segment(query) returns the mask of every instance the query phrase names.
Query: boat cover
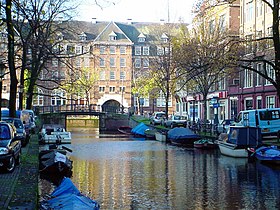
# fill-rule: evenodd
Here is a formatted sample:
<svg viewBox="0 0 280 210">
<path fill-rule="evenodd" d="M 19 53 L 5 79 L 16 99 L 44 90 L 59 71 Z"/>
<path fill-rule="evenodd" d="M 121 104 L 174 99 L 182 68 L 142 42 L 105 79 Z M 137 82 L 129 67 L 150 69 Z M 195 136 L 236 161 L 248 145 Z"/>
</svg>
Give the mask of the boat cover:
<svg viewBox="0 0 280 210">
<path fill-rule="evenodd" d="M 256 157 L 261 160 L 280 160 L 280 150 L 276 148 L 278 147 L 272 146 L 263 146 L 259 148 L 258 148 L 255 153 L 256 153 Z"/>
<path fill-rule="evenodd" d="M 139 124 L 131 130 L 132 133 L 136 135 L 146 136 L 145 135 L 145 130 L 149 129 L 149 127 L 143 123 L 141 123 Z"/>
<path fill-rule="evenodd" d="M 95 201 L 84 195 L 79 191 L 73 183 L 70 178 L 64 178 L 60 185 L 55 189 L 51 195 L 53 198 L 47 201 L 47 204 L 50 209 L 73 210 L 99 210 L 100 208 L 99 204 Z"/>
<path fill-rule="evenodd" d="M 230 143 L 235 144 L 239 146 L 254 146 L 261 145 L 262 143 L 261 129 L 259 128 L 253 127 L 235 126 L 230 126 L 230 133 L 228 134 L 228 138 L 227 142 Z"/>
<path fill-rule="evenodd" d="M 168 131 L 168 138 L 171 139 L 185 139 L 189 138 L 193 139 L 197 138 L 198 140 L 200 137 L 200 136 L 196 134 L 191 130 L 188 128 L 178 127 L 176 127 Z"/>
</svg>

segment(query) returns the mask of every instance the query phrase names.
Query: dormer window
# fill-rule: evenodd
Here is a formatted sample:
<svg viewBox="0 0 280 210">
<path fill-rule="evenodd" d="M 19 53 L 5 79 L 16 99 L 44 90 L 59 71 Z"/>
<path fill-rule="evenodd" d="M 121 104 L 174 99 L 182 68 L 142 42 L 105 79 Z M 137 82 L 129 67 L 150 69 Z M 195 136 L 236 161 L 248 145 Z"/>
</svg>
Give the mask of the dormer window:
<svg viewBox="0 0 280 210">
<path fill-rule="evenodd" d="M 86 41 L 87 37 L 87 36 L 83 31 L 83 33 L 79 35 L 79 40 L 82 41 Z"/>
<path fill-rule="evenodd" d="M 138 42 L 145 42 L 146 41 L 146 37 L 142 32 L 138 37 Z"/>
<path fill-rule="evenodd" d="M 109 35 L 109 41 L 115 41 L 117 38 L 117 36 L 113 30 Z"/>
<path fill-rule="evenodd" d="M 63 39 L 63 34 L 59 32 L 58 34 L 57 32 L 57 39 L 60 41 L 64 40 Z"/>
<path fill-rule="evenodd" d="M 167 43 L 169 38 L 164 32 L 161 37 L 161 41 L 165 43 Z"/>
</svg>

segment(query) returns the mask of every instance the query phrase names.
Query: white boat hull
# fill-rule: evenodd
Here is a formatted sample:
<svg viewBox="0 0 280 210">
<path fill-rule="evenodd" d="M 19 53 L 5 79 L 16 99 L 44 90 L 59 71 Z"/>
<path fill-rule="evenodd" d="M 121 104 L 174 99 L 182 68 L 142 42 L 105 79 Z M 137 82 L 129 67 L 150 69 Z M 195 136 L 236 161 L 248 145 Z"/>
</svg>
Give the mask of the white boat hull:
<svg viewBox="0 0 280 210">
<path fill-rule="evenodd" d="M 234 144 L 229 143 L 225 142 L 218 142 L 218 144 L 221 154 L 232 157 L 248 158 L 246 157 L 248 157 L 248 153 L 247 149 L 243 148 L 236 148 L 236 145 Z"/>
<path fill-rule="evenodd" d="M 155 137 L 157 141 L 166 142 L 166 135 L 158 132 L 156 132 L 155 135 Z"/>
</svg>

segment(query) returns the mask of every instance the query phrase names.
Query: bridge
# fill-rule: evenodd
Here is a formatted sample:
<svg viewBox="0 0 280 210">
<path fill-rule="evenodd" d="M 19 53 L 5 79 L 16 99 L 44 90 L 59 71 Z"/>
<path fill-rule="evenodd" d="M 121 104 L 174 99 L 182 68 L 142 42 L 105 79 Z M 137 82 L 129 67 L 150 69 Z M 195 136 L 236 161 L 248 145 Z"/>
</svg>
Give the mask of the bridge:
<svg viewBox="0 0 280 210">
<path fill-rule="evenodd" d="M 112 121 L 115 126 L 117 125 L 119 126 L 125 124 L 127 124 L 127 118 L 120 119 L 116 119 L 111 116 L 115 114 L 119 113 L 119 108 L 115 107 L 106 107 L 106 111 L 103 111 L 94 109 L 90 106 L 77 106 L 65 105 L 63 106 L 40 106 L 34 107 L 34 110 L 35 114 L 39 116 L 42 123 L 43 124 L 61 124 L 65 125 L 66 128 L 67 126 L 67 116 L 76 116 L 80 115 L 80 116 L 84 115 L 91 116 L 98 116 L 99 118 L 99 129 L 102 130 L 112 129 Z"/>
</svg>

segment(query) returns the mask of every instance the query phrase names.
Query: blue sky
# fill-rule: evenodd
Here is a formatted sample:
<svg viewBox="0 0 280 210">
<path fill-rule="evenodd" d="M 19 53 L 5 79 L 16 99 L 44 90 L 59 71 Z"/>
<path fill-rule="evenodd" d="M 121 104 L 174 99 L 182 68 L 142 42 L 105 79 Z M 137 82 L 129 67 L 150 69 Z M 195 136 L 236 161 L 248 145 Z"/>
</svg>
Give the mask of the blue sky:
<svg viewBox="0 0 280 210">
<path fill-rule="evenodd" d="M 95 0 L 85 0 L 79 7 L 80 15 L 76 17 L 76 19 L 90 21 L 94 18 L 101 21 L 119 21 L 124 22 L 128 19 L 132 19 L 132 21 L 139 22 L 158 22 L 163 18 L 166 22 L 168 18 L 168 0 L 98 0 L 102 6 L 102 9 L 94 4 Z M 169 0 L 169 16 L 170 22 L 177 22 L 182 18 L 183 22 L 190 23 L 191 19 L 191 12 L 192 6 L 195 0 Z M 110 3 L 114 1 L 114 4 Z"/>
</svg>

